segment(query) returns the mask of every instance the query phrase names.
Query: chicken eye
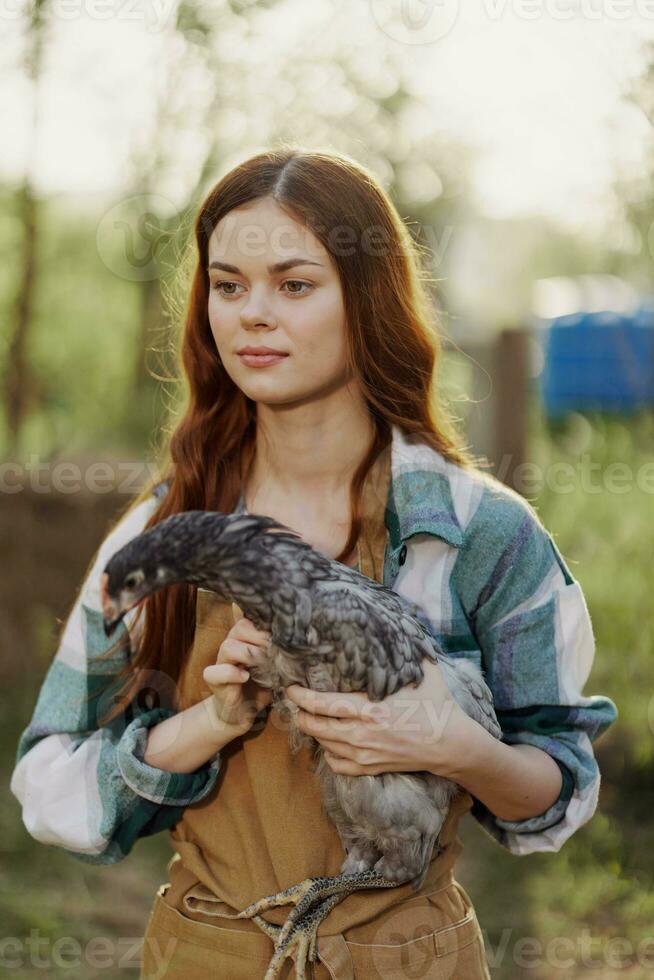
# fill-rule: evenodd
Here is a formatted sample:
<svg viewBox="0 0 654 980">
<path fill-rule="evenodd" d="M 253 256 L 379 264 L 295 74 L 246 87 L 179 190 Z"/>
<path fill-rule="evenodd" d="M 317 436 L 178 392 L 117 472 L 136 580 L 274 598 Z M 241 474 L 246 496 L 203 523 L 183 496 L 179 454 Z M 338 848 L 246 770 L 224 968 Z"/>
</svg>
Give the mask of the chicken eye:
<svg viewBox="0 0 654 980">
<path fill-rule="evenodd" d="M 127 575 L 124 581 L 125 587 L 130 589 L 135 588 L 141 583 L 144 577 L 142 573 L 138 572 L 134 572 Z"/>
</svg>

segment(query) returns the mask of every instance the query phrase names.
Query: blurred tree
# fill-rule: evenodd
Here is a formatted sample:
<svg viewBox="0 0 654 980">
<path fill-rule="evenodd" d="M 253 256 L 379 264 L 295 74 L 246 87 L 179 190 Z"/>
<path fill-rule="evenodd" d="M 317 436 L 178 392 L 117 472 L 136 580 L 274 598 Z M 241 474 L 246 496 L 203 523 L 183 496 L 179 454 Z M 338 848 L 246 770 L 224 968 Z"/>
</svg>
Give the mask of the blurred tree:
<svg viewBox="0 0 654 980">
<path fill-rule="evenodd" d="M 654 257 L 654 41 L 645 41 L 644 46 L 644 71 L 630 83 L 623 96 L 627 105 L 639 112 L 649 130 L 649 138 L 647 147 L 648 164 L 644 172 L 618 177 L 614 183 L 614 192 L 627 224 L 631 240 L 624 243 L 627 247 L 622 250 L 614 272 L 625 275 L 646 291 L 654 292 L 652 269 Z"/>
<path fill-rule="evenodd" d="M 136 208 L 134 216 L 140 227 L 140 237 L 145 238 L 148 248 L 149 272 L 137 281 L 140 292 L 140 325 L 133 376 L 133 399 L 143 407 L 151 402 L 158 390 L 157 375 L 149 370 L 148 351 L 162 353 L 166 348 L 171 304 L 167 302 L 168 288 L 176 276 L 178 262 L 191 231 L 191 216 L 200 196 L 215 173 L 227 148 L 221 139 L 221 130 L 214 121 L 226 107 L 222 79 L 227 72 L 247 72 L 246 64 L 233 65 L 225 62 L 218 39 L 221 34 L 233 29 L 236 17 L 246 38 L 241 48 L 244 59 L 247 54 L 247 35 L 256 29 L 256 18 L 261 11 L 269 10 L 282 0 L 228 0 L 211 7 L 195 0 L 181 0 L 170 38 L 171 57 L 167 62 L 161 90 L 155 104 L 151 129 L 152 138 L 134 147 L 131 156 L 131 176 L 126 195 L 134 197 Z M 208 97 L 194 117 L 196 130 L 204 139 L 195 178 L 185 190 L 183 202 L 175 209 L 157 210 L 156 206 L 170 163 L 170 156 L 175 153 L 189 105 L 179 96 L 188 77 L 197 77 L 199 71 L 208 82 Z M 147 425 L 151 425 L 151 412 L 143 414 Z M 155 345 L 163 341 L 164 349 Z"/>
<path fill-rule="evenodd" d="M 30 369 L 28 354 L 28 340 L 33 314 L 37 277 L 37 263 L 39 219 L 38 202 L 34 186 L 34 174 L 36 166 L 40 95 L 39 86 L 41 76 L 46 29 L 45 9 L 47 0 L 35 0 L 23 11 L 25 40 L 24 67 L 31 89 L 31 146 L 26 160 L 23 181 L 17 192 L 18 207 L 22 229 L 21 257 L 15 297 L 10 321 L 4 383 L 9 456 L 15 455 L 19 445 L 22 425 L 29 407 L 38 407 L 38 384 Z"/>
</svg>

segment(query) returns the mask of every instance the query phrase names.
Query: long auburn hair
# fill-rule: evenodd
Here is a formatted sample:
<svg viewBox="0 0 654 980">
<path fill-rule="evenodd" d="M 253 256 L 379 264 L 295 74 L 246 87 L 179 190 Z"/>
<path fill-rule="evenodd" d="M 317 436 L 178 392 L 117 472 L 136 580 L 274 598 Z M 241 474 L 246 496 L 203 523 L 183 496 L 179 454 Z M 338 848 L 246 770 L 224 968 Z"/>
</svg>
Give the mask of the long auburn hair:
<svg viewBox="0 0 654 980">
<path fill-rule="evenodd" d="M 176 360 L 185 382 L 186 404 L 177 423 L 161 445 L 161 470 L 123 510 L 116 522 L 149 497 L 160 478 L 170 481 L 168 490 L 145 525 L 144 530 L 178 512 L 193 509 L 233 511 L 255 454 L 256 404 L 231 380 L 218 355 L 208 319 L 208 242 L 217 223 L 233 209 L 267 196 L 313 233 L 331 255 L 339 273 L 346 314 L 349 366 L 358 378 L 374 424 L 375 437 L 350 482 L 351 525 L 348 538 L 336 560 L 344 561 L 355 547 L 361 528 L 361 492 L 368 472 L 391 438 L 391 423 L 417 435 L 447 459 L 465 468 L 478 468 L 434 385 L 441 349 L 439 317 L 428 290 L 422 252 L 385 191 L 370 171 L 342 153 L 283 146 L 254 155 L 229 171 L 206 196 L 194 221 L 196 258 Z M 171 680 L 174 691 L 194 638 L 196 587 L 177 583 L 149 596 L 138 608 L 134 618 L 144 617 L 140 643 L 116 680 L 125 684 L 106 720 L 111 721 L 153 674 Z M 343 255 L 336 240 L 346 225 L 352 244 Z M 115 643 L 106 654 L 115 653 Z"/>
</svg>

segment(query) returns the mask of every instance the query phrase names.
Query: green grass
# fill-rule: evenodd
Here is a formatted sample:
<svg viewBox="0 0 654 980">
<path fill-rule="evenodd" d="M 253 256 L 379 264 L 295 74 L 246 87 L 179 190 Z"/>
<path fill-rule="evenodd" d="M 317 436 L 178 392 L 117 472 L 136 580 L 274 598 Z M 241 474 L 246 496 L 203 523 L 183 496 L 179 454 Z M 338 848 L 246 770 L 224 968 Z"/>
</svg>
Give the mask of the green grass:
<svg viewBox="0 0 654 980">
<path fill-rule="evenodd" d="M 165 834 L 140 841 L 128 859 L 114 866 L 91 866 L 77 860 L 61 849 L 40 844 L 28 835 L 21 821 L 18 801 L 7 791 L 0 799 L 0 916 L 3 937 L 15 937 L 21 947 L 12 946 L 0 952 L 0 975 L 24 978 L 48 978 L 138 976 L 138 950 L 156 888 L 166 877 L 166 863 L 172 853 Z M 24 690 L 18 696 L 4 697 L 0 728 L 2 751 L 1 764 L 3 784 L 8 787 L 20 729 L 32 711 L 37 692 Z M 47 967 L 37 965 L 35 949 L 29 945 L 31 935 L 43 941 L 40 954 Z M 95 961 L 93 951 L 99 937 L 105 937 L 107 945 L 101 956 L 98 946 Z M 69 936 L 79 944 L 79 950 L 63 942 Z M 21 968 L 9 969 L 10 963 L 20 960 Z M 111 966 L 102 968 L 102 962 L 111 962 Z"/>
</svg>

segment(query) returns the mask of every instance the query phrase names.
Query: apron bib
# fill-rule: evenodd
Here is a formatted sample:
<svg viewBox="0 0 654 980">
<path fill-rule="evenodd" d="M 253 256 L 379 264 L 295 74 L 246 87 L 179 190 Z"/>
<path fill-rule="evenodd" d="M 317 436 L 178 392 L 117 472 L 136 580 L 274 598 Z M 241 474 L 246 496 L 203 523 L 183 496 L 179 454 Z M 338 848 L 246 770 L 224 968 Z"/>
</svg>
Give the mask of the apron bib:
<svg viewBox="0 0 654 980">
<path fill-rule="evenodd" d="M 338 875 L 345 855 L 339 836 L 322 808 L 321 787 L 313 771 L 312 749 L 307 744 L 291 755 L 286 721 L 270 709 L 249 732 L 227 744 L 222 751 L 222 766 L 214 790 L 196 805 L 189 806 L 169 834 L 175 854 L 166 868 L 170 879 L 157 890 L 143 942 L 140 980 L 195 980 L 196 976 L 237 980 L 262 980 L 274 951 L 273 941 L 251 920 L 235 918 L 239 911 L 263 896 L 273 894 L 314 875 Z M 332 909 L 318 929 L 318 961 L 306 965 L 307 980 L 392 980 L 396 978 L 490 980 L 481 930 L 469 895 L 453 877 L 453 867 L 463 846 L 457 835 L 458 822 L 473 804 L 472 796 L 463 791 L 454 799 L 438 840 L 443 850 L 433 858 L 418 894 L 409 885 L 353 893 Z M 231 604 L 207 590 L 197 589 L 195 638 L 179 682 L 179 710 L 183 710 L 210 694 L 202 679 L 203 668 L 215 662 L 219 647 L 234 623 Z M 364 487 L 362 532 L 358 545 L 359 571 L 381 583 L 387 535 L 384 518 L 390 474 L 390 449 L 384 449 Z M 292 905 L 266 910 L 264 919 L 282 926 Z M 279 978 L 294 978 L 294 955 L 284 962 Z"/>
</svg>

